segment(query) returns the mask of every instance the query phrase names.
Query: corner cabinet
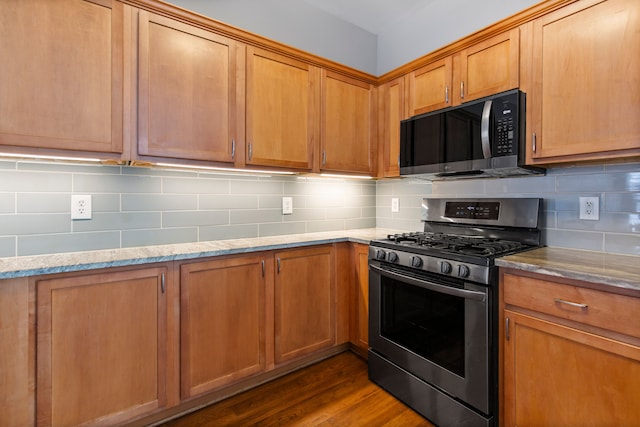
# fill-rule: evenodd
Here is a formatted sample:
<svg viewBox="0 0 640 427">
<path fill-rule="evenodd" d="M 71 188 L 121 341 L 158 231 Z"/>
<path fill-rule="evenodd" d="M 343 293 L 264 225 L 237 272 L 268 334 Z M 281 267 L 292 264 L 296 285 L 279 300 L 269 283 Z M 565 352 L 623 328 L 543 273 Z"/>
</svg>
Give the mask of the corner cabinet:
<svg viewBox="0 0 640 427">
<path fill-rule="evenodd" d="M 501 288 L 504 311 L 502 327 L 503 367 L 502 408 L 505 426 L 527 425 L 606 426 L 626 426 L 637 425 L 640 415 L 637 397 L 640 393 L 640 325 L 636 319 L 640 310 L 640 298 L 587 288 L 593 284 L 570 282 L 535 274 L 526 274 L 508 270 L 501 272 Z"/>
<path fill-rule="evenodd" d="M 276 268 L 274 297 L 275 343 L 275 363 L 279 364 L 334 345 L 336 341 L 336 286 L 334 278 L 334 257 L 331 245 L 318 247 L 290 250 L 275 253 Z"/>
<path fill-rule="evenodd" d="M 405 94 L 406 80 L 404 76 L 386 83 L 378 88 L 378 135 L 379 139 L 378 158 L 378 177 L 395 177 L 399 176 L 400 136 L 400 122 L 407 118 L 407 107 L 405 102 L 407 98 Z"/>
<path fill-rule="evenodd" d="M 243 46 L 232 40 L 209 31 L 145 11 L 139 11 L 138 68 L 138 156 L 230 163 L 234 161 L 236 146 L 236 101 L 238 56 L 242 59 Z"/>
<path fill-rule="evenodd" d="M 409 116 L 412 116 L 455 105 L 512 89 L 517 88 L 519 83 L 519 74 L 520 44 L 519 29 L 517 28 L 472 45 L 459 52 L 428 64 L 408 74 Z"/>
<path fill-rule="evenodd" d="M 0 55 L 0 146 L 2 151 L 44 152 L 68 155 L 74 151 L 110 158 L 121 158 L 123 150 L 123 116 L 124 112 L 123 89 L 123 52 L 124 22 L 123 5 L 118 2 L 99 2 L 75 0 L 43 1 L 21 1 L 1 0 L 0 5 L 0 39 L 2 43 Z"/>
<path fill-rule="evenodd" d="M 266 253 L 256 255 L 182 264 L 180 268 L 181 398 L 186 399 L 224 386 L 263 371 L 273 364 L 273 326 L 269 319 L 273 318 L 273 274 L 273 256 Z"/>
<path fill-rule="evenodd" d="M 282 167 L 311 171 L 315 144 L 319 141 L 319 127 L 320 69 L 307 63 L 251 46 L 247 49 L 246 107 L 246 164 L 253 165 Z"/>
<path fill-rule="evenodd" d="M 531 77 L 531 85 L 527 96 L 528 108 L 531 112 L 528 139 L 530 163 L 539 164 L 640 156 L 640 47 L 640 2 L 633 0 L 587 0 L 576 2 L 532 22 L 532 51 L 529 57 Z"/>
<path fill-rule="evenodd" d="M 37 323 L 36 402 L 38 426 L 82 425 L 91 424 L 114 425 L 151 413 L 167 406 L 167 368 L 168 364 L 167 333 L 167 267 L 150 267 L 146 268 L 96 272 L 91 274 L 73 274 L 52 278 L 43 278 L 35 282 Z"/>
<path fill-rule="evenodd" d="M 371 84 L 327 70 L 322 70 L 321 132 L 320 157 L 320 171 L 327 172 L 339 172 L 369 174 L 373 174 L 373 159 L 375 140 L 376 90 Z"/>
</svg>

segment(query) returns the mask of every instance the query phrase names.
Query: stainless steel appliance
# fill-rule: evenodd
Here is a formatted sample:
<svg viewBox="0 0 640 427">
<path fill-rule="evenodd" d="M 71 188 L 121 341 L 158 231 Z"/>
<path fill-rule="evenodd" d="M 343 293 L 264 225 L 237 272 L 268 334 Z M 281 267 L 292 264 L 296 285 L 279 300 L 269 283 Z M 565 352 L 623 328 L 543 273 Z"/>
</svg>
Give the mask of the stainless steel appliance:
<svg viewBox="0 0 640 427">
<path fill-rule="evenodd" d="M 387 239 L 372 241 L 369 250 L 369 378 L 439 426 L 497 426 L 498 394 L 498 359 L 497 322 L 498 315 L 497 268 L 494 263 L 496 257 L 534 248 L 540 246 L 540 223 L 542 211 L 542 198 L 458 199 L 424 198 L 423 203 L 424 231 L 391 235 Z"/>
<path fill-rule="evenodd" d="M 400 149 L 400 174 L 416 176 L 428 179 L 442 179 L 484 177 L 498 177 L 544 173 L 543 169 L 525 166 L 525 94 L 516 89 L 489 97 L 417 116 L 401 122 Z"/>
</svg>

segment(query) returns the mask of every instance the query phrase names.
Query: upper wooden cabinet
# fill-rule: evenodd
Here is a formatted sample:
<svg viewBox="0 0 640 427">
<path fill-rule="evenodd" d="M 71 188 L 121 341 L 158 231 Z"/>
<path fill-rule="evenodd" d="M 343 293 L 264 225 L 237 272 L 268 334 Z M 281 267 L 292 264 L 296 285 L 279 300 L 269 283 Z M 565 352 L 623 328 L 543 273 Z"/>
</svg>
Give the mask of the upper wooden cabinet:
<svg viewBox="0 0 640 427">
<path fill-rule="evenodd" d="M 405 91 L 405 77 L 403 76 L 383 85 L 378 88 L 378 135 L 379 139 L 378 156 L 378 177 L 395 177 L 399 176 L 400 134 L 400 121 L 407 118 L 407 111 Z"/>
<path fill-rule="evenodd" d="M 253 47 L 247 47 L 246 107 L 246 163 L 252 165 L 273 166 L 307 170 L 311 170 L 314 150 L 314 144 L 318 143 L 320 76 L 320 69 L 303 62 Z"/>
<path fill-rule="evenodd" d="M 69 0 L 49 1 L 24 1 L 0 0 L 0 15 L 0 76 L 0 146 L 24 147 L 19 151 L 30 151 L 23 148 L 55 149 L 97 153 L 102 157 L 120 157 L 123 150 L 123 5 L 118 2 Z"/>
<path fill-rule="evenodd" d="M 242 48 L 235 41 L 206 30 L 144 11 L 139 11 L 138 92 L 138 155 L 145 156 L 232 163 L 234 159 L 236 124 L 236 73 L 238 50 Z"/>
<path fill-rule="evenodd" d="M 375 90 L 372 85 L 334 72 L 322 70 L 322 102 L 321 119 L 320 170 L 334 172 L 350 172 L 368 174 L 373 173 L 373 152 L 372 148 L 375 144 Z"/>
<path fill-rule="evenodd" d="M 37 347 L 36 404 L 38 426 L 66 426 L 96 424 L 116 425 L 167 406 L 167 319 L 166 268 L 149 266 L 141 268 L 76 274 L 36 281 Z"/>
<path fill-rule="evenodd" d="M 408 74 L 409 116 L 416 115 L 466 102 L 519 87 L 519 60 L 520 56 L 519 29 L 516 28 L 473 45 L 459 52 L 428 64 Z"/>
<path fill-rule="evenodd" d="M 640 3 L 636 0 L 590 0 L 577 2 L 532 22 L 532 50 L 528 58 L 531 76 L 527 97 L 530 114 L 528 140 L 530 163 L 538 164 L 635 156 L 640 155 L 640 19 Z"/>
</svg>

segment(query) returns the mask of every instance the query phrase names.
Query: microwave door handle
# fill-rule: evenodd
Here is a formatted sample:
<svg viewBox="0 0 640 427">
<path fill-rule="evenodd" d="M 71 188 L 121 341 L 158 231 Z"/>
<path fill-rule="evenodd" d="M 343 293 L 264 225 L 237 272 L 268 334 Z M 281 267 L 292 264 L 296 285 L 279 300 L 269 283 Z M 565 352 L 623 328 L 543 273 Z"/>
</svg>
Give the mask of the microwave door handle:
<svg viewBox="0 0 640 427">
<path fill-rule="evenodd" d="M 425 289 L 449 295 L 478 301 L 485 302 L 486 294 L 481 292 L 474 291 L 445 286 L 430 282 L 425 280 L 421 280 L 402 274 L 388 271 L 374 265 L 369 265 L 369 269 L 383 276 L 385 276 L 391 279 L 402 281 Z"/>
<path fill-rule="evenodd" d="M 481 137 L 482 149 L 484 158 L 492 158 L 491 148 L 491 144 L 489 131 L 490 127 L 490 118 L 492 106 L 492 100 L 487 100 L 484 104 L 481 121 Z"/>
</svg>

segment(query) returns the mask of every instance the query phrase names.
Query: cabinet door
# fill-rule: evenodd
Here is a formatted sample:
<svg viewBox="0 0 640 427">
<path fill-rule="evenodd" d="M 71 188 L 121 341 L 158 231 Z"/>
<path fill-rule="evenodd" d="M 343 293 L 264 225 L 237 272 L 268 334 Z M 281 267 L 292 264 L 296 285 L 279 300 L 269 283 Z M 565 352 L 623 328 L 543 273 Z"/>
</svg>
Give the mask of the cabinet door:
<svg viewBox="0 0 640 427">
<path fill-rule="evenodd" d="M 141 10 L 139 17 L 138 155 L 221 162 L 232 162 L 235 119 L 234 113 L 236 82 L 236 42 L 213 33 Z"/>
<path fill-rule="evenodd" d="M 372 117 L 375 112 L 373 100 L 373 89 L 371 85 L 330 71 L 323 71 L 322 116 L 321 171 L 350 172 L 370 174 L 372 170 L 372 146 L 374 139 L 374 121 Z"/>
<path fill-rule="evenodd" d="M 248 46 L 247 51 L 246 133 L 247 137 L 246 163 L 254 165 L 275 166 L 311 170 L 312 164 L 314 143 L 317 143 L 319 108 L 319 94 L 320 90 L 319 69 L 303 62 Z"/>
<path fill-rule="evenodd" d="M 111 153 L 123 153 L 123 5 L 117 1 L 109 2 L 72 0 L 46 1 L 22 1 L 0 0 L 0 38 L 2 44 L 0 54 L 0 145 Z"/>
<path fill-rule="evenodd" d="M 457 84 L 452 93 L 456 104 L 469 101 L 512 89 L 517 88 L 519 83 L 519 60 L 520 56 L 519 29 L 517 28 L 476 44 L 462 51 L 459 57 L 459 68 L 454 64 L 454 80 Z"/>
<path fill-rule="evenodd" d="M 355 275 L 353 282 L 353 301 L 352 308 L 353 317 L 351 335 L 351 341 L 359 351 L 360 354 L 366 357 L 368 349 L 368 329 L 369 307 L 368 264 L 368 245 L 355 244 L 353 248 L 354 271 Z"/>
<path fill-rule="evenodd" d="M 334 262 L 331 246 L 286 251 L 276 253 L 275 298 L 275 363 L 281 363 L 335 344 L 335 285 L 332 274 Z"/>
<path fill-rule="evenodd" d="M 71 276 L 37 281 L 37 424 L 44 426 L 61 426 L 96 423 L 114 425 L 161 408 L 166 404 L 166 342 L 167 330 L 166 295 L 164 291 L 165 268 L 146 268 L 144 269 Z"/>
<path fill-rule="evenodd" d="M 447 107 L 452 105 L 452 57 L 450 56 L 443 59 L 431 63 L 412 72 L 408 75 L 409 97 L 409 117 Z"/>
<path fill-rule="evenodd" d="M 267 292 L 267 288 L 272 289 L 273 265 L 272 258 L 268 260 L 262 255 L 250 256 L 181 265 L 181 383 L 181 395 L 183 399 L 218 388 L 266 369 L 267 363 L 266 351 L 268 345 L 272 352 L 273 345 L 267 336 L 267 330 L 274 331 L 267 327 L 267 317 L 272 318 L 272 311 L 267 311 L 267 300 L 272 301 L 272 294 Z"/>
<path fill-rule="evenodd" d="M 405 119 L 405 77 L 401 77 L 379 87 L 378 92 L 379 130 L 380 144 L 378 152 L 383 154 L 379 158 L 379 168 L 377 176 L 384 177 L 395 177 L 399 176 L 400 134 L 400 121 Z"/>
<path fill-rule="evenodd" d="M 504 409 L 506 426 L 528 425 L 533 426 L 635 426 L 640 418 L 640 407 L 637 403 L 637 397 L 640 393 L 640 347 L 613 340 L 511 311 L 506 309 L 504 314 L 509 324 L 504 352 Z"/>
<path fill-rule="evenodd" d="M 532 111 L 531 132 L 535 134 L 535 144 L 531 140 L 534 162 L 547 163 L 585 159 L 602 159 L 612 157 L 637 156 L 640 152 L 640 68 L 640 2 L 633 0 L 590 0 L 578 2 L 534 21 L 533 26 L 532 87 L 527 99 L 529 107 Z"/>
</svg>

